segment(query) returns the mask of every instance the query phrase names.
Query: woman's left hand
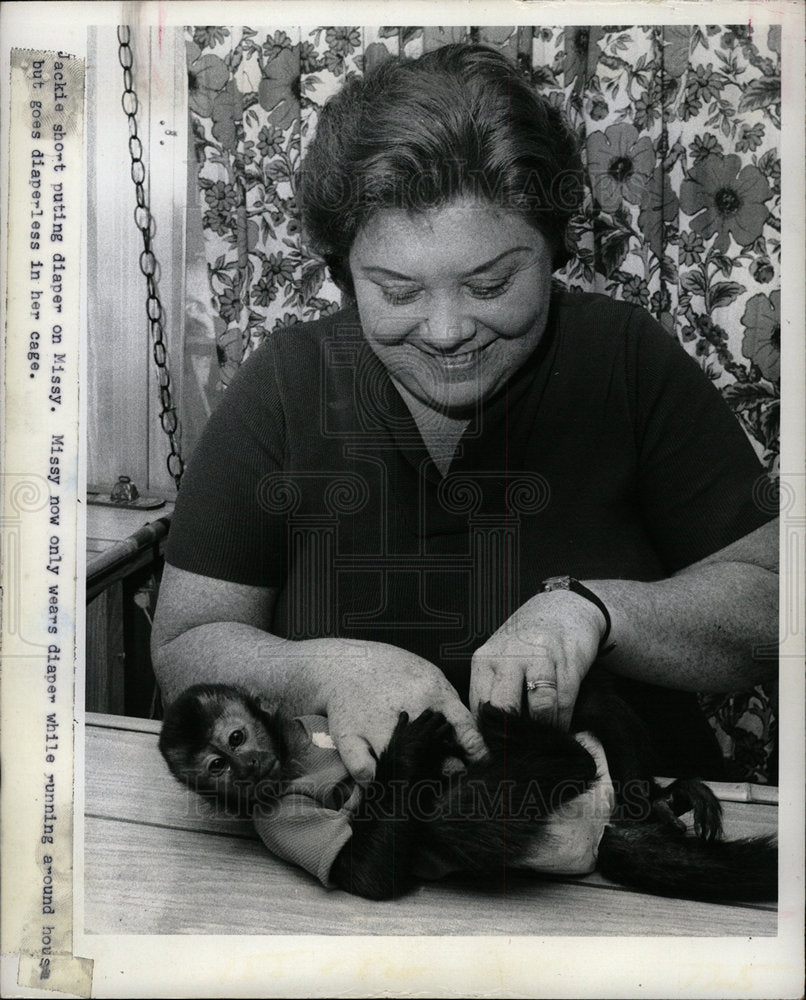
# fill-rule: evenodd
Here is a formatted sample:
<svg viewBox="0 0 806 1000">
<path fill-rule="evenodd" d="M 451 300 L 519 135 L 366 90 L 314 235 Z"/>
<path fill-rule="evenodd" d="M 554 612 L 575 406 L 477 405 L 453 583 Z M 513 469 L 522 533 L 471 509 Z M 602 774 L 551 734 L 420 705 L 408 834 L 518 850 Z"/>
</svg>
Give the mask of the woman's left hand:
<svg viewBox="0 0 806 1000">
<path fill-rule="evenodd" d="M 518 711 L 521 707 L 523 688 L 526 683 L 529 709 L 532 716 L 558 725 L 565 730 L 569 727 L 580 684 L 596 658 L 605 627 L 603 615 L 590 601 L 570 591 L 556 590 L 530 598 L 472 656 L 470 698 L 471 711 L 476 712 L 480 703 L 489 702 L 497 707 Z"/>
</svg>

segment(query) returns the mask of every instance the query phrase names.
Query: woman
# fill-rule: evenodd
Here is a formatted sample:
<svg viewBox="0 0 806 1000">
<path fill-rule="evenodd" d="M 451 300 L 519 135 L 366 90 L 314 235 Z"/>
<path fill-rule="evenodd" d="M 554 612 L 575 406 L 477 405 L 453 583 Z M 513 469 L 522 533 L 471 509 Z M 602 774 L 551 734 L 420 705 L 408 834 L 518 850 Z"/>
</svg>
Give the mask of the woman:
<svg viewBox="0 0 806 1000">
<path fill-rule="evenodd" d="M 775 664 L 752 653 L 777 637 L 777 527 L 752 501 L 762 469 L 731 413 L 691 359 L 640 309 L 593 295 L 572 296 L 551 290 L 551 272 L 565 261 L 565 228 L 581 197 L 580 165 L 573 137 L 554 110 L 534 93 L 503 56 L 479 46 L 451 45 L 412 61 L 390 60 L 346 86 L 322 111 L 299 183 L 305 229 L 356 308 L 269 336 L 243 368 L 212 418 L 185 478 L 172 527 L 153 641 L 155 670 L 168 700 L 195 681 L 236 681 L 280 700 L 289 712 L 327 714 L 337 749 L 354 778 L 368 779 L 402 709 L 414 717 L 428 706 L 444 712 L 471 757 L 484 752 L 472 716 L 479 702 L 518 707 L 525 690 L 530 711 L 567 727 L 581 681 L 599 654 L 614 642 L 605 662 L 654 731 L 660 772 L 720 776 L 720 755 L 692 692 L 745 688 L 772 676 Z"/>
</svg>

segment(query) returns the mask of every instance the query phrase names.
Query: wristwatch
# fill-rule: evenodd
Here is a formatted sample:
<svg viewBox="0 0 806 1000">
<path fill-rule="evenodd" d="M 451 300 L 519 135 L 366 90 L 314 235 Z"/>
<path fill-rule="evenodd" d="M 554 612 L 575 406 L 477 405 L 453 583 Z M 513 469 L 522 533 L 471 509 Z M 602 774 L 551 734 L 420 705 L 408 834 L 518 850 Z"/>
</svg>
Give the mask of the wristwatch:
<svg viewBox="0 0 806 1000">
<path fill-rule="evenodd" d="M 562 575 L 547 578 L 541 582 L 538 593 L 545 593 L 558 590 L 568 590 L 590 601 L 602 612 L 605 620 L 605 630 L 599 644 L 598 657 L 605 656 L 615 648 L 615 643 L 607 644 L 611 629 L 611 617 L 605 604 L 599 597 L 577 579 L 569 575 Z"/>
</svg>

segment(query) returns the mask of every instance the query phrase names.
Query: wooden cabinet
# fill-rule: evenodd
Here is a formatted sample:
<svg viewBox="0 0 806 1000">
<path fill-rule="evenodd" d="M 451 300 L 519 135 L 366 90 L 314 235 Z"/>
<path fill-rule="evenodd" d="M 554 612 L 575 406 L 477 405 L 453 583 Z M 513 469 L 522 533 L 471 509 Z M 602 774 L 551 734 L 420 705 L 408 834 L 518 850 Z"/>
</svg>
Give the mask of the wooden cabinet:
<svg viewBox="0 0 806 1000">
<path fill-rule="evenodd" d="M 149 649 L 151 626 L 163 564 L 163 544 L 168 530 L 173 504 L 167 501 L 165 506 L 153 511 L 145 511 L 87 506 L 86 663 L 85 686 L 86 710 L 147 718 L 151 717 L 158 702 Z"/>
</svg>

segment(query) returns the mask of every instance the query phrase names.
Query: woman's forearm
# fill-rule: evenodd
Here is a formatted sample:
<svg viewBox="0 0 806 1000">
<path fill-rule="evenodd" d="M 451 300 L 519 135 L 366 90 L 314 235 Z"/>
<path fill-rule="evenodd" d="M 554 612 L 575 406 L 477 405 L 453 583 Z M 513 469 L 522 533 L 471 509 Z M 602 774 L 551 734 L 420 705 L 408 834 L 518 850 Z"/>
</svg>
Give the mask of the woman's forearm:
<svg viewBox="0 0 806 1000">
<path fill-rule="evenodd" d="M 277 597 L 277 592 L 269 588 L 253 587 L 200 576 L 165 564 L 152 634 L 152 657 L 155 673 L 165 701 L 170 702 L 186 688 L 196 683 L 229 683 L 244 686 L 267 698 L 281 703 L 292 713 L 318 713 L 324 710 L 324 679 L 347 664 L 359 663 L 367 657 L 366 644 L 337 639 L 324 639 L 296 642 L 283 639 L 268 631 Z"/>
<path fill-rule="evenodd" d="M 702 562 L 666 580 L 648 583 L 619 580 L 598 580 L 584 581 L 607 604 L 613 623 L 611 639 L 617 645 L 604 662 L 614 672 L 659 685 L 693 691 L 727 691 L 744 689 L 775 677 L 777 666 L 776 645 L 778 637 L 778 573 L 762 566 L 731 562 Z"/>
<path fill-rule="evenodd" d="M 190 685 L 200 683 L 230 683 L 245 687 L 281 704 L 287 714 L 322 714 L 326 712 L 325 678 L 337 676 L 366 664 L 376 644 L 336 638 L 327 638 L 293 641 L 281 638 L 255 626 L 239 622 L 224 621 L 199 625 L 166 642 L 155 644 L 153 651 L 154 670 L 164 696 L 169 702 Z"/>
<path fill-rule="evenodd" d="M 616 579 L 590 579 L 583 581 L 609 608 L 615 649 L 602 662 L 615 673 L 669 688 L 694 691 L 729 691 L 745 689 L 776 676 L 778 625 L 778 522 L 772 521 L 667 579 L 650 583 Z M 594 603 L 570 589 L 554 588 L 531 597 L 474 653 L 470 689 L 471 706 L 487 700 L 500 707 L 520 706 L 525 685 L 531 714 L 569 726 L 581 682 L 594 662 L 605 631 L 605 619 Z"/>
</svg>

